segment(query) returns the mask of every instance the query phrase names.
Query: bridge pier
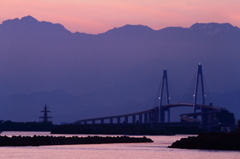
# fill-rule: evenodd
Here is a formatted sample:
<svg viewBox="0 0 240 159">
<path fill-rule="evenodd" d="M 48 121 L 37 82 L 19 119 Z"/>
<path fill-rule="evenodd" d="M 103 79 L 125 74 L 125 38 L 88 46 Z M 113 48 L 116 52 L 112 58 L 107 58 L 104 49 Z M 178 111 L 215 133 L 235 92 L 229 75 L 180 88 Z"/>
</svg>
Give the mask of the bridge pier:
<svg viewBox="0 0 240 159">
<path fill-rule="evenodd" d="M 165 112 L 162 107 L 160 110 L 160 123 L 165 123 Z"/>
<path fill-rule="evenodd" d="M 125 116 L 125 121 L 123 122 L 127 124 L 128 122 L 128 116 Z"/>
<path fill-rule="evenodd" d="M 154 113 L 155 117 L 155 123 L 159 123 L 159 112 L 158 108 L 156 108 Z"/>
<path fill-rule="evenodd" d="M 153 119 L 152 121 L 152 113 L 150 111 L 148 114 L 148 123 L 152 123 Z"/>
<path fill-rule="evenodd" d="M 113 124 L 113 118 L 110 118 L 110 124 Z"/>
<path fill-rule="evenodd" d="M 101 124 L 104 124 L 104 119 L 101 119 Z"/>
<path fill-rule="evenodd" d="M 142 123 L 142 114 L 139 114 L 139 123 Z"/>
<path fill-rule="evenodd" d="M 136 116 L 134 114 L 132 117 L 132 123 L 136 123 Z"/>
<path fill-rule="evenodd" d="M 158 123 L 158 114 L 156 110 L 155 109 L 152 113 L 152 123 Z"/>
<path fill-rule="evenodd" d="M 167 110 L 168 116 L 168 123 L 170 123 L 170 109 Z"/>
<path fill-rule="evenodd" d="M 119 117 L 117 117 L 117 123 L 120 124 L 121 122 L 121 118 Z"/>
<path fill-rule="evenodd" d="M 144 113 L 144 123 L 148 123 L 148 119 L 147 119 L 148 117 L 148 113 Z"/>
</svg>

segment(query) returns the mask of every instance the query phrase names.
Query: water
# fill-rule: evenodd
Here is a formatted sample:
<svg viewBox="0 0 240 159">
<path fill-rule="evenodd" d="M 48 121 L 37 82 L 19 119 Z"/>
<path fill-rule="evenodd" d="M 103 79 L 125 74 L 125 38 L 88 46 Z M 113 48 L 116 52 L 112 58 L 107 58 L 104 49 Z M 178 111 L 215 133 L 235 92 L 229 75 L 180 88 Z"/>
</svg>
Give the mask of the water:
<svg viewBox="0 0 240 159">
<path fill-rule="evenodd" d="M 122 144 L 104 144 L 82 145 L 70 145 L 50 146 L 30 147 L 32 146 L 22 147 L 0 147 L 0 159 L 240 159 L 240 151 L 220 151 L 198 150 L 174 149 L 166 148 L 173 142 L 179 139 L 188 136 L 186 135 L 177 135 L 175 136 L 146 136 L 152 139 L 155 143 L 144 143 Z M 10 136 L 15 135 L 49 135 L 49 132 L 2 132 L 2 135 L 6 135 Z M 80 136 L 89 136 L 87 135 L 77 135 Z"/>
</svg>

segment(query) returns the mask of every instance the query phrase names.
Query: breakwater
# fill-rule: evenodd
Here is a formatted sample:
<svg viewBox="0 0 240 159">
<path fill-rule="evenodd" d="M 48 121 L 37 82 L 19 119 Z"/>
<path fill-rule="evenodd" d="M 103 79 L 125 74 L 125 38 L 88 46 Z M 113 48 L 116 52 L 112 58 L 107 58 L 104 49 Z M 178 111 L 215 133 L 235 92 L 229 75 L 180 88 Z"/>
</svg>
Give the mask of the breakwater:
<svg viewBox="0 0 240 159">
<path fill-rule="evenodd" d="M 214 132 L 210 133 L 201 133 L 197 135 L 199 136 L 194 136 L 186 138 L 183 138 L 173 143 L 172 144 L 169 148 L 173 148 L 192 149 L 197 149 L 216 150 L 240 150 L 240 133 L 225 133 L 217 132 Z"/>
<path fill-rule="evenodd" d="M 108 137 L 95 136 L 81 137 L 75 136 L 71 137 L 59 136 L 38 136 L 34 135 L 36 136 L 14 136 L 10 137 L 6 136 L 0 136 L 0 146 L 32 146 L 51 145 L 64 145 L 83 144 L 97 144 L 116 143 L 135 143 L 154 142 L 150 139 L 145 137 L 134 137 L 124 136 Z"/>
</svg>

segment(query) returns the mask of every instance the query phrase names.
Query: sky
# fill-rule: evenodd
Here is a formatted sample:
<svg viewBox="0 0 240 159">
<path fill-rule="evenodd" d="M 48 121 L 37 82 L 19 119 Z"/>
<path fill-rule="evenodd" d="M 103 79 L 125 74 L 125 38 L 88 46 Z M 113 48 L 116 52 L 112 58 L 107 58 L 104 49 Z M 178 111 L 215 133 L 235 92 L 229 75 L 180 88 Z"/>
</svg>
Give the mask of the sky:
<svg viewBox="0 0 240 159">
<path fill-rule="evenodd" d="M 0 0 L 0 23 L 5 20 L 10 19 L 19 18 L 30 15 L 41 21 L 48 21 L 54 23 L 59 23 L 65 26 L 65 28 L 73 32 L 91 33 L 94 34 L 102 33 L 115 27 L 120 27 L 127 24 L 139 25 L 138 24 L 146 25 L 156 30 L 171 26 L 189 27 L 196 22 L 203 23 L 213 22 L 224 23 L 230 23 L 235 26 L 240 26 L 240 0 Z"/>
</svg>

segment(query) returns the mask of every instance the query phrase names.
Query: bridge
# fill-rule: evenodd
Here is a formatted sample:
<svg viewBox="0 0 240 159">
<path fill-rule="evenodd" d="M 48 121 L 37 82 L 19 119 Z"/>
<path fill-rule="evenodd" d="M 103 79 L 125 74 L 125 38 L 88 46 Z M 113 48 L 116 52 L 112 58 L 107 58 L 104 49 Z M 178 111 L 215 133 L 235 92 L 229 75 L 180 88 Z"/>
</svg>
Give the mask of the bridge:
<svg viewBox="0 0 240 159">
<path fill-rule="evenodd" d="M 231 118 L 233 114 L 228 112 L 226 109 L 221 107 L 212 105 L 213 104 L 207 105 L 205 103 L 205 96 L 203 79 L 202 66 L 200 63 L 198 66 L 198 68 L 196 81 L 194 93 L 195 92 L 193 103 L 176 103 L 170 104 L 169 97 L 168 81 L 167 74 L 167 70 L 165 69 L 163 70 L 163 74 L 159 99 L 159 106 L 146 110 L 127 114 L 111 116 L 85 119 L 74 122 L 74 124 L 136 124 L 134 123 L 143 124 L 149 124 L 154 123 L 152 124 L 163 123 L 170 123 L 170 110 L 177 107 L 192 107 L 194 112 L 188 113 L 180 114 L 180 121 L 183 123 L 194 123 L 199 125 L 204 128 L 213 127 L 220 124 L 223 120 L 218 117 L 218 114 L 223 114 L 226 116 L 222 118 Z M 201 91 L 202 104 L 197 104 L 198 95 L 198 91 Z M 166 103 L 168 104 L 163 104 L 163 99 L 166 95 Z M 164 96 L 164 92 L 167 94 Z M 202 87 L 199 89 L 200 85 Z"/>
</svg>

